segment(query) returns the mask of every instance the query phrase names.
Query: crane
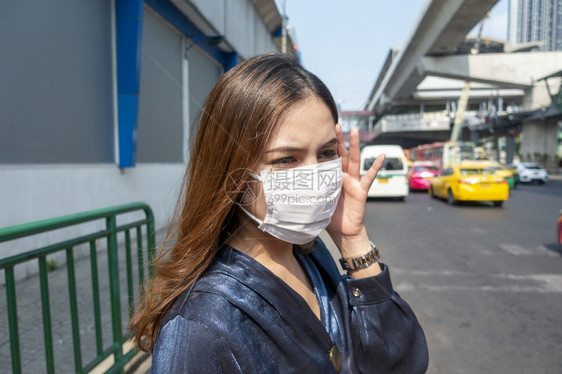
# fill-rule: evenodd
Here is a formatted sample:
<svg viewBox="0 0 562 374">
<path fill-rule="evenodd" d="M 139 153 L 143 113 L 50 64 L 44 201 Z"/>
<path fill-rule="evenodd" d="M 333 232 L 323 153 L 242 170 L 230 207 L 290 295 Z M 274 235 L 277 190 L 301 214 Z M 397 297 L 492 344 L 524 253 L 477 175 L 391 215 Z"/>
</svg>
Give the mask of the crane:
<svg viewBox="0 0 562 374">
<path fill-rule="evenodd" d="M 471 83 L 468 79 L 464 84 L 459 100 L 451 133 L 450 140 L 453 141 L 459 141 L 461 132 L 464 115 L 467 107 L 470 93 L 470 87 Z M 481 40 L 484 21 L 488 16 L 487 14 L 480 22 L 476 41 L 474 46 L 471 50 L 471 54 L 475 54 L 479 53 L 480 45 Z"/>
</svg>

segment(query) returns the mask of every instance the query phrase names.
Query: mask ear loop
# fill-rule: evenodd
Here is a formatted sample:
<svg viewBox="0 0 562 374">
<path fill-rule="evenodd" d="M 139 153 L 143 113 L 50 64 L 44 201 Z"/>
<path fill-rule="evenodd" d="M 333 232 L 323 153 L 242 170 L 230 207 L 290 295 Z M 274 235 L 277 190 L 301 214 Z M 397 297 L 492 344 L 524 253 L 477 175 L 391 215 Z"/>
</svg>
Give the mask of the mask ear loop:
<svg viewBox="0 0 562 374">
<path fill-rule="evenodd" d="M 262 221 L 255 216 L 246 209 L 241 205 L 238 203 L 237 202 L 238 207 L 244 212 L 252 219 L 261 226 L 263 223 L 263 221 Z"/>
<path fill-rule="evenodd" d="M 264 224 L 263 223 L 263 221 L 258 218 L 251 213 L 246 209 L 238 202 L 234 203 L 247 215 L 257 223 L 260 225 Z M 250 171 L 249 174 L 252 177 L 257 180 L 261 182 L 261 178 L 259 175 L 252 171 Z"/>
<path fill-rule="evenodd" d="M 261 181 L 261 177 L 256 173 L 252 171 L 250 171 L 249 175 L 255 179 L 259 181 Z"/>
</svg>

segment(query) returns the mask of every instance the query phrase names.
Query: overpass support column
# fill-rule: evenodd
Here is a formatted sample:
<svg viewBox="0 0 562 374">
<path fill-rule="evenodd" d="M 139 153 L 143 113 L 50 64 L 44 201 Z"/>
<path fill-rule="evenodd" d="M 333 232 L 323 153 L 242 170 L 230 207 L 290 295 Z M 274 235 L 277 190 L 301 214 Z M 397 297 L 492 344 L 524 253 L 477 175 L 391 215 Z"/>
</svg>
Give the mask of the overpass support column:
<svg viewBox="0 0 562 374">
<path fill-rule="evenodd" d="M 522 127 L 522 138 L 520 150 L 522 161 L 526 161 L 537 162 L 541 164 L 548 170 L 554 173 L 557 173 L 556 154 L 558 145 L 557 134 L 557 121 L 553 119 L 537 119 L 523 122 Z"/>
<path fill-rule="evenodd" d="M 506 141 L 505 146 L 505 156 L 506 158 L 504 163 L 509 164 L 513 163 L 514 156 L 515 150 L 515 140 L 514 136 L 508 135 L 506 135 L 505 140 Z"/>
<path fill-rule="evenodd" d="M 470 130 L 470 141 L 476 145 L 477 147 L 479 143 L 479 135 L 477 130 Z"/>
</svg>

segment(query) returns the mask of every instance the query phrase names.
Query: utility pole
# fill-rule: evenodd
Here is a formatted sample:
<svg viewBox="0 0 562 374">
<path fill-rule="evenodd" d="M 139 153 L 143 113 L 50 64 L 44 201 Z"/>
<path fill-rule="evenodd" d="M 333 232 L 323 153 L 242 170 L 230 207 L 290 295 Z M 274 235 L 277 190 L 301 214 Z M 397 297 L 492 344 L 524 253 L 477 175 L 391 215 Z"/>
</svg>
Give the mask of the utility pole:
<svg viewBox="0 0 562 374">
<path fill-rule="evenodd" d="M 466 80 L 460 96 L 454 121 L 450 139 L 452 141 L 459 141 L 460 139 L 464 115 L 467 107 L 470 93 L 470 88 L 471 82 Z M 476 41 L 474 46 L 470 52 L 473 55 L 478 54 L 480 46 L 483 26 L 486 17 L 482 19 L 480 23 Z"/>
<path fill-rule="evenodd" d="M 460 135 L 464 116 L 467 106 L 469 97 L 470 89 L 470 81 L 465 81 L 465 83 L 460 96 L 455 117 L 453 127 L 451 134 L 450 140 L 455 141 L 460 140 Z"/>
<path fill-rule="evenodd" d="M 281 52 L 283 53 L 287 53 L 287 39 L 286 18 L 286 0 L 283 0 L 283 6 L 282 13 L 283 11 L 282 18 L 282 39 Z"/>
</svg>

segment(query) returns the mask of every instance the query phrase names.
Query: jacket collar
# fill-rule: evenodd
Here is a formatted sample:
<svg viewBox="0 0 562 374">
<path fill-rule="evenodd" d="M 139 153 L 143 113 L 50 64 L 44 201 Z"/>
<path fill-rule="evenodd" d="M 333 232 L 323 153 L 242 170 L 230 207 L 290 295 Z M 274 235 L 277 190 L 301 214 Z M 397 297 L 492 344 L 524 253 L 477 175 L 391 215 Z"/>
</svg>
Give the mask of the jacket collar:
<svg viewBox="0 0 562 374">
<path fill-rule="evenodd" d="M 229 246 L 225 245 L 219 249 L 213 264 L 206 275 L 198 281 L 193 291 L 211 292 L 219 294 L 238 307 L 243 307 L 244 303 L 248 301 L 238 295 L 234 296 L 231 291 L 233 286 L 237 288 L 242 284 L 247 291 L 249 289 L 273 306 L 287 326 L 293 326 L 298 329 L 304 330 L 316 340 L 323 343 L 328 351 L 332 344 L 331 339 L 323 324 L 310 309 L 305 300 L 282 280 L 259 262 L 251 257 Z M 305 272 L 312 279 L 302 261 L 312 261 L 311 257 L 297 255 Z M 254 296 L 250 293 L 245 293 L 248 299 Z"/>
</svg>

